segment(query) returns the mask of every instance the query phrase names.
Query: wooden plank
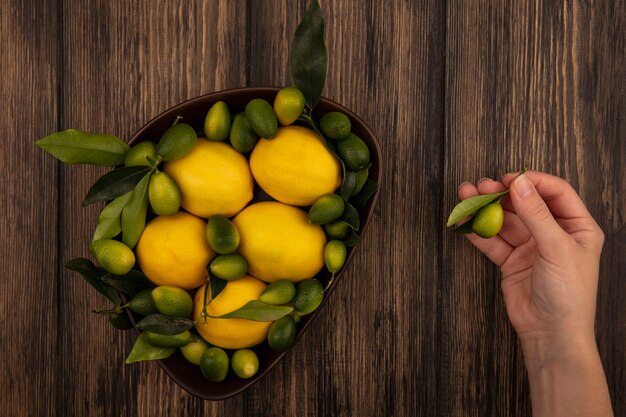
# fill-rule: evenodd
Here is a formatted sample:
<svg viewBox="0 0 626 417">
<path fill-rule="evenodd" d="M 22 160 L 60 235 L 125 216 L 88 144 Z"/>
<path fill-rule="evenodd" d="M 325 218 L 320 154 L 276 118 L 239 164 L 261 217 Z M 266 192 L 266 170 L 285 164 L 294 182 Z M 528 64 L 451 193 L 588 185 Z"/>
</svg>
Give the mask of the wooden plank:
<svg viewBox="0 0 626 417">
<path fill-rule="evenodd" d="M 456 187 L 463 180 L 477 181 L 480 177 L 496 177 L 526 165 L 567 178 L 580 192 L 593 213 L 608 232 L 606 259 L 611 261 L 602 273 L 599 301 L 598 330 L 602 354 L 609 365 L 608 376 L 614 395 L 624 386 L 624 375 L 614 370 L 624 363 L 623 355 L 612 347 L 624 340 L 624 287 L 610 277 L 624 276 L 623 252 L 617 252 L 624 240 L 620 209 L 625 200 L 617 190 L 623 189 L 624 167 L 624 146 L 617 133 L 624 126 L 623 87 L 617 80 L 624 61 L 623 10 L 608 2 L 589 4 L 546 2 L 526 2 L 508 3 L 487 0 L 462 2 L 448 8 L 447 19 L 445 196 L 443 207 L 447 214 L 456 202 Z M 521 352 L 504 310 L 497 269 L 461 238 L 451 236 L 444 241 L 441 325 L 446 329 L 440 346 L 450 385 L 440 388 L 439 412 L 446 415 L 530 415 L 530 403 Z"/>
<path fill-rule="evenodd" d="M 626 408 L 626 372 L 626 350 L 623 345 L 626 338 L 626 285 L 623 278 L 626 274 L 626 264 L 624 260 L 626 236 L 626 193 L 626 142 L 623 137 L 626 130 L 626 78 L 623 71 L 626 66 L 626 4 L 622 2 L 575 3 L 567 9 L 568 25 L 571 29 L 571 62 L 572 83 L 570 87 L 572 128 L 576 151 L 576 168 L 579 173 L 577 185 L 583 199 L 605 233 L 605 243 L 601 262 L 597 306 L 596 334 L 611 396 L 615 415 Z"/>
<path fill-rule="evenodd" d="M 66 2 L 63 11 L 65 60 L 63 81 L 65 109 L 62 125 L 97 132 L 107 132 L 127 138 L 151 118 L 176 103 L 211 91 L 243 85 L 245 81 L 245 36 L 232 28 L 245 27 L 245 7 L 226 1 L 129 2 L 101 0 L 97 1 Z M 96 414 L 106 416 L 131 415 L 135 416 L 156 415 L 237 415 L 241 409 L 240 399 L 216 403 L 205 402 L 188 394 L 178 387 L 153 362 L 130 366 L 122 364 L 133 344 L 131 333 L 122 334 L 110 327 L 104 318 L 89 314 L 90 310 L 106 302 L 71 272 L 64 272 L 62 276 L 61 317 L 66 326 L 61 342 L 63 362 L 59 382 L 62 386 L 60 415 L 77 415 Z M 101 206 L 81 208 L 80 203 L 91 184 L 107 170 L 83 166 L 62 168 L 60 235 L 63 260 L 89 255 L 88 248 Z"/>
<path fill-rule="evenodd" d="M 436 208 L 440 198 L 443 88 L 443 55 L 444 5 L 437 1 L 387 3 L 326 1 L 322 5 L 326 20 L 326 39 L 329 55 L 329 74 L 324 95 L 347 106 L 363 117 L 378 136 L 382 148 L 385 170 L 378 210 L 353 262 L 306 335 L 280 365 L 249 391 L 246 397 L 246 415 L 331 415 L 335 416 L 376 415 L 434 415 L 436 408 L 436 342 L 437 336 L 436 307 L 438 280 L 440 236 L 432 227 L 443 220 Z M 303 12 L 303 3 L 285 8 L 282 1 L 267 3 L 253 22 L 252 36 L 261 47 L 251 49 L 251 83 L 284 83 L 290 77 L 281 75 L 287 58 L 285 54 L 295 25 Z M 268 69 L 255 67 L 266 62 L 272 63 Z"/>
<path fill-rule="evenodd" d="M 58 263 L 57 224 L 58 209 L 57 194 L 58 165 L 52 157 L 34 146 L 35 140 L 56 130 L 58 126 L 58 68 L 59 60 L 57 12 L 58 1 L 49 1 L 39 7 L 26 7 L 23 2 L 10 0 L 3 3 L 0 9 L 0 60 L 2 67 L 0 74 L 0 103 L 3 113 L 0 124 L 0 187 L 2 191 L 0 225 L 0 232 L 3 241 L 0 245 L 0 268 L 2 275 L 0 282 L 0 347 L 4 363 L 0 372 L 0 401 L 4 415 L 17 416 L 47 415 L 56 417 L 57 394 L 54 383 L 58 360 L 56 339 L 58 332 L 57 277 Z"/>
</svg>

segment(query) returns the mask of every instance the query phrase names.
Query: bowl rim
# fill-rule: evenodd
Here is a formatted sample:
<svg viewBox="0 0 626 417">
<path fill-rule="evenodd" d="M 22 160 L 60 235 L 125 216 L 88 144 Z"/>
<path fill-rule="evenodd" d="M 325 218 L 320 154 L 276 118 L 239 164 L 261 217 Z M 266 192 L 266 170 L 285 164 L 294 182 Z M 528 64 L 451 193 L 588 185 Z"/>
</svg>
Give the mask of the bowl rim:
<svg viewBox="0 0 626 417">
<path fill-rule="evenodd" d="M 277 364 L 281 361 L 284 355 L 291 351 L 310 324 L 317 315 L 336 286 L 356 252 L 356 248 L 349 248 L 349 254 L 342 269 L 337 274 L 334 281 L 327 290 L 320 306 L 312 313 L 303 317 L 298 327 L 296 337 L 292 345 L 285 352 L 278 352 L 274 359 L 250 379 L 241 379 L 241 383 L 234 389 L 223 394 L 209 395 L 205 392 L 198 390 L 180 378 L 170 370 L 169 358 L 156 361 L 161 369 L 182 389 L 197 397 L 205 400 L 220 401 L 238 395 L 261 379 Z M 227 95 L 251 94 L 268 95 L 275 94 L 283 87 L 240 87 L 216 91 L 191 98 L 172 106 L 153 117 L 138 130 L 132 136 L 128 143 L 132 146 L 142 141 L 140 139 L 156 123 L 162 119 L 185 108 L 191 107 L 213 100 L 218 101 L 220 96 Z M 344 113 L 353 121 L 357 121 L 361 132 L 360 136 L 365 136 L 366 143 L 373 145 L 374 149 L 370 149 L 370 153 L 374 156 L 370 168 L 370 178 L 374 176 L 376 181 L 380 186 L 382 179 L 382 153 L 376 136 L 364 120 L 349 109 L 338 103 L 326 97 L 321 97 L 313 112 L 315 114 L 320 105 L 332 107 Z M 359 215 L 365 214 L 365 222 L 362 222 L 358 235 L 363 239 L 377 205 L 380 188 L 373 195 Z M 139 317 L 127 309 L 128 316 L 135 325 Z M 141 332 L 136 328 L 137 334 Z"/>
</svg>

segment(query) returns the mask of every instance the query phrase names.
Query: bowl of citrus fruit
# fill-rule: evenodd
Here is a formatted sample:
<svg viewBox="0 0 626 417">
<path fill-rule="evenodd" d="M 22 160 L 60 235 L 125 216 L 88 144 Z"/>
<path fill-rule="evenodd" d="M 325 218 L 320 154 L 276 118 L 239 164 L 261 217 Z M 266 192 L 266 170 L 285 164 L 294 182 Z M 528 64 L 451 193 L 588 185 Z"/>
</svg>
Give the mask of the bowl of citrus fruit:
<svg viewBox="0 0 626 417">
<path fill-rule="evenodd" d="M 205 399 L 220 400 L 241 392 L 268 372 L 303 334 L 327 299 L 361 239 L 375 205 L 381 173 L 380 149 L 373 133 L 354 112 L 321 96 L 326 68 L 326 48 L 298 31 L 320 32 L 320 9 L 314 0 L 297 29 L 290 57 L 295 87 L 250 87 L 221 91 L 194 98 L 166 110 L 141 128 L 128 142 L 109 134 L 93 134 L 71 129 L 39 139 L 37 145 L 65 163 L 93 164 L 115 167 L 92 185 L 82 204 L 103 204 L 89 249 L 95 261 L 79 257 L 66 263 L 66 267 L 81 274 L 85 280 L 113 304 L 93 311 L 106 316 L 119 329 L 136 329 L 137 339 L 125 363 L 156 360 L 166 373 L 188 392 Z"/>
</svg>

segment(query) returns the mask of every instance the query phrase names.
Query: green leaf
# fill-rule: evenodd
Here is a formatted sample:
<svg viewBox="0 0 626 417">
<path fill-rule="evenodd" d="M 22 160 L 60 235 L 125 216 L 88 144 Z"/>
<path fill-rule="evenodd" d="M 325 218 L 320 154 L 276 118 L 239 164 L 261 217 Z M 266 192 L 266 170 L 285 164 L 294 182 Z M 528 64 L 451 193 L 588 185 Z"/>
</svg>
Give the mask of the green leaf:
<svg viewBox="0 0 626 417">
<path fill-rule="evenodd" d="M 239 318 L 264 322 L 274 321 L 293 312 L 293 307 L 281 306 L 277 306 L 255 300 L 252 300 L 242 307 L 229 313 L 214 318 Z"/>
<path fill-rule="evenodd" d="M 112 200 L 133 190 L 133 189 L 150 170 L 150 167 L 142 166 L 133 166 L 129 167 L 123 167 L 112 171 L 99 178 L 89 191 L 82 203 L 83 206 L 102 201 Z"/>
<path fill-rule="evenodd" d="M 473 232 L 472 227 L 471 221 L 467 221 L 460 226 L 452 228 L 451 230 L 456 233 L 461 234 L 466 234 L 471 233 Z"/>
<path fill-rule="evenodd" d="M 367 180 L 369 176 L 369 168 L 371 167 L 371 163 L 367 167 L 357 172 L 356 173 L 355 186 L 352 194 L 353 196 L 357 195 L 361 191 Z"/>
<path fill-rule="evenodd" d="M 344 174 L 342 184 L 340 190 L 340 195 L 346 202 L 352 194 L 356 184 L 356 172 L 352 171 L 345 171 L 344 167 Z"/>
<path fill-rule="evenodd" d="M 355 196 L 351 200 L 351 204 L 359 211 L 363 210 L 372 196 L 378 191 L 379 185 L 374 181 L 370 179 L 367 179 L 360 192 Z"/>
<path fill-rule="evenodd" d="M 307 106 L 313 110 L 320 97 L 325 83 L 327 68 L 327 52 L 324 37 L 324 18 L 317 0 L 312 0 L 295 32 L 291 48 L 289 60 L 293 80 L 296 86 L 303 92 Z"/>
<path fill-rule="evenodd" d="M 121 218 L 122 238 L 122 242 L 132 249 L 137 244 L 145 227 L 145 223 L 149 199 L 148 198 L 148 188 L 151 172 L 150 172 L 139 182 L 133 191 L 129 200 L 122 212 Z"/>
<path fill-rule="evenodd" d="M 209 302 L 216 298 L 222 291 L 225 287 L 227 283 L 227 281 L 219 278 L 209 271 L 209 276 L 208 278 L 210 283 L 211 293 L 210 301 Z"/>
<path fill-rule="evenodd" d="M 124 275 L 120 275 L 108 274 L 102 277 L 102 281 L 122 292 L 130 296 L 134 295 L 141 290 L 154 287 L 154 285 L 145 275 L 142 271 L 136 270 L 132 270 Z"/>
<path fill-rule="evenodd" d="M 121 214 L 132 193 L 131 191 L 116 198 L 101 211 L 98 224 L 94 233 L 93 241 L 101 239 L 109 239 L 118 235 L 121 231 Z"/>
<path fill-rule="evenodd" d="M 500 192 L 475 196 L 462 201 L 455 206 L 450 215 L 447 222 L 447 228 L 455 224 L 464 218 L 472 215 L 481 208 L 503 196 L 509 192 L 508 188 L 507 190 Z"/>
<path fill-rule="evenodd" d="M 126 364 L 142 361 L 164 359 L 170 357 L 178 348 L 164 348 L 153 346 L 148 343 L 146 334 L 143 333 L 139 335 L 131 352 L 125 361 Z"/>
<path fill-rule="evenodd" d="M 115 166 L 123 164 L 125 156 L 130 148 L 123 140 L 113 135 L 99 134 L 93 134 L 73 129 L 67 130 L 55 133 L 40 139 L 35 144 L 40 148 L 45 150 L 61 161 L 68 164 L 91 164 L 103 166 Z"/>
<path fill-rule="evenodd" d="M 344 211 L 342 215 L 338 220 L 346 223 L 354 230 L 358 231 L 360 226 L 360 222 L 359 215 L 356 209 L 350 203 L 346 202 L 345 205 Z"/>
<path fill-rule="evenodd" d="M 174 335 L 191 329 L 195 324 L 195 322 L 191 320 L 183 318 L 170 317 L 159 314 L 150 314 L 137 323 L 135 327 L 141 330 L 149 331 L 155 333 L 165 335 Z"/>
<path fill-rule="evenodd" d="M 77 272 L 83 277 L 83 279 L 97 291 L 111 301 L 116 305 L 120 305 L 121 301 L 116 289 L 102 281 L 102 277 L 107 274 L 107 271 L 102 268 L 97 267 L 89 260 L 85 258 L 78 258 L 68 261 L 64 266 L 68 269 Z"/>
<path fill-rule="evenodd" d="M 352 229 L 350 229 L 349 232 L 348 236 L 343 240 L 344 244 L 348 247 L 353 247 L 357 246 L 360 242 L 360 238 L 356 232 Z"/>
</svg>

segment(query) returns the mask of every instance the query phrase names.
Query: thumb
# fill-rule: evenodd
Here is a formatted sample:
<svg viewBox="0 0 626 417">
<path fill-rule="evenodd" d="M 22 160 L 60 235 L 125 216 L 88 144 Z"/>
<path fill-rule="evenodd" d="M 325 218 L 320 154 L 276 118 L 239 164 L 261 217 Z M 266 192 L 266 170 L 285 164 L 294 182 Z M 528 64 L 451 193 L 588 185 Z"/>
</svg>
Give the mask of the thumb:
<svg viewBox="0 0 626 417">
<path fill-rule="evenodd" d="M 558 245 L 562 240 L 565 233 L 556 221 L 542 197 L 540 196 L 531 180 L 524 173 L 513 181 L 510 187 L 510 197 L 516 213 L 524 223 L 535 240 L 538 246 L 546 246 Z"/>
</svg>

